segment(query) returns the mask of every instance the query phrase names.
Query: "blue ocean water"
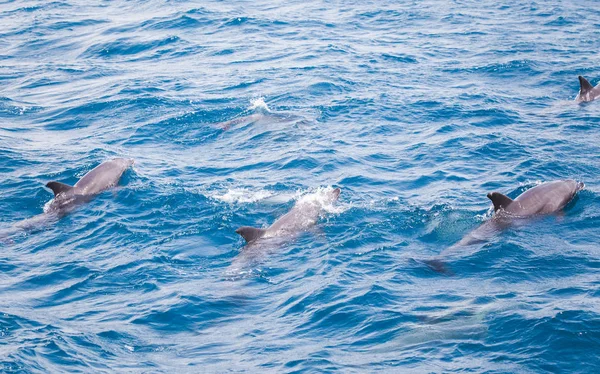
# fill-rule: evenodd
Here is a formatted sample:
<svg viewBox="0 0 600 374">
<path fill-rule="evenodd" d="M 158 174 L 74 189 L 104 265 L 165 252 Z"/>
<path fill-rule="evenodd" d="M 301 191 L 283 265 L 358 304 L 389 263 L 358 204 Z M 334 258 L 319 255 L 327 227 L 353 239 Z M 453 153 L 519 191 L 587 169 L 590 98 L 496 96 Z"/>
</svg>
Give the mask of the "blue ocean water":
<svg viewBox="0 0 600 374">
<path fill-rule="evenodd" d="M 72 184 L 101 162 L 117 156 L 136 159 L 118 188 L 105 192 L 57 222 L 31 231 L 18 231 L 0 245 L 0 372 L 425 372 L 595 372 L 600 364 L 600 250 L 599 245 L 600 103 L 575 104 L 579 74 L 600 83 L 600 9 L 595 1 L 498 2 L 488 1 L 325 2 L 283 1 L 67 1 L 0 1 L 0 230 L 10 230 L 19 222 L 40 214 L 52 195 L 43 185 L 52 179 Z M 502 233 L 451 261 L 453 275 L 435 273 L 421 262 L 456 242 L 492 215 L 486 193 L 495 190 L 514 196 L 539 183 L 564 178 L 583 180 L 587 186 L 561 215 L 546 217 Z M 317 195 L 331 185 L 343 189 L 338 203 L 324 210 L 316 226 L 230 271 L 243 253 L 244 243 L 234 230 L 242 225 L 267 226 L 303 198 Z"/>
</svg>

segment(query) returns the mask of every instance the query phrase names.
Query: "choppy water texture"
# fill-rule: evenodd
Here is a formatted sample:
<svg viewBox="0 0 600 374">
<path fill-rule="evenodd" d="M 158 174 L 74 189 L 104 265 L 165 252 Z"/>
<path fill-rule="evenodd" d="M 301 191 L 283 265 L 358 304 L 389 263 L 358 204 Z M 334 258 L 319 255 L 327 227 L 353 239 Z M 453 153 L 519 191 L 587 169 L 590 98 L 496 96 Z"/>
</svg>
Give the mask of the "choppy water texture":
<svg viewBox="0 0 600 374">
<path fill-rule="evenodd" d="M 600 365 L 599 137 L 600 103 L 574 104 L 580 74 L 595 84 L 600 80 L 600 9 L 595 1 L 505 2 L 287 2 L 69 1 L 4 1 L 0 3 L 0 230 L 41 213 L 52 195 L 43 185 L 52 179 L 72 184 L 102 161 L 118 156 L 137 160 L 118 188 L 104 193 L 56 223 L 31 232 L 20 232 L 0 244 L 0 372 L 102 372 L 125 371 L 172 372 L 394 372 L 595 372 Z M 515 196 L 539 182 L 575 177 L 588 185 L 563 213 L 508 230 L 449 262 L 455 275 L 436 274 L 421 262 L 453 244 L 491 215 L 485 193 L 495 190 Z M 302 198 L 316 197 L 330 185 L 343 188 L 338 203 L 323 210 L 317 225 L 266 250 L 232 274 L 232 265 L 242 258 L 244 242 L 233 230 L 242 225 L 267 226 Z"/>
</svg>

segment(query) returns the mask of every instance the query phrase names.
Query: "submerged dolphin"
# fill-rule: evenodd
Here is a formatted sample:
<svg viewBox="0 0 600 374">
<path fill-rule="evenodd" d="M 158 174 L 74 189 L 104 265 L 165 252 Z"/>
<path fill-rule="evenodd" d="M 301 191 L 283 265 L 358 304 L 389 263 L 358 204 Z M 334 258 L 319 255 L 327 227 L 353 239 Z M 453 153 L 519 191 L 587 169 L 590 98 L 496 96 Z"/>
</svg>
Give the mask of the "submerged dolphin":
<svg viewBox="0 0 600 374">
<path fill-rule="evenodd" d="M 261 238 L 277 237 L 287 235 L 293 235 L 301 231 L 303 231 L 316 224 L 319 215 L 325 204 L 331 204 L 337 200 L 341 191 L 339 187 L 325 192 L 324 201 L 318 202 L 306 199 L 300 199 L 290 211 L 275 221 L 272 225 L 267 228 L 258 228 L 247 226 L 240 227 L 235 231 L 240 235 L 250 244 Z"/>
<path fill-rule="evenodd" d="M 589 102 L 594 100 L 600 96 L 600 84 L 595 87 L 593 87 L 584 77 L 580 76 L 578 77 L 580 84 L 580 90 L 575 100 L 578 102 Z"/>
<path fill-rule="evenodd" d="M 15 233 L 22 230 L 32 230 L 52 223 L 71 211 L 78 205 L 88 201 L 101 192 L 117 185 L 123 173 L 133 164 L 133 160 L 129 159 L 117 158 L 103 163 L 90 171 L 85 175 L 73 186 L 54 181 L 47 183 L 46 186 L 54 192 L 54 198 L 44 209 L 44 213 L 22 221 L 14 225 L 12 230 L 5 231 L 0 233 L 0 237 L 6 238 Z"/>
<path fill-rule="evenodd" d="M 487 197 L 492 201 L 495 213 L 493 217 L 471 232 L 457 243 L 442 252 L 438 258 L 424 261 L 435 270 L 443 272 L 447 270 L 445 265 L 441 258 L 456 252 L 458 248 L 484 242 L 502 230 L 528 218 L 550 214 L 560 211 L 573 199 L 577 192 L 584 188 L 584 183 L 573 180 L 560 180 L 540 184 L 524 192 L 513 200 L 498 192 L 489 193 Z"/>
<path fill-rule="evenodd" d="M 228 130 L 234 126 L 240 125 L 244 126 L 253 123 L 258 123 L 261 125 L 268 125 L 276 123 L 295 123 L 307 121 L 306 119 L 298 115 L 287 112 L 280 112 L 261 111 L 235 118 L 230 120 L 218 123 L 217 126 L 224 130 Z"/>
</svg>

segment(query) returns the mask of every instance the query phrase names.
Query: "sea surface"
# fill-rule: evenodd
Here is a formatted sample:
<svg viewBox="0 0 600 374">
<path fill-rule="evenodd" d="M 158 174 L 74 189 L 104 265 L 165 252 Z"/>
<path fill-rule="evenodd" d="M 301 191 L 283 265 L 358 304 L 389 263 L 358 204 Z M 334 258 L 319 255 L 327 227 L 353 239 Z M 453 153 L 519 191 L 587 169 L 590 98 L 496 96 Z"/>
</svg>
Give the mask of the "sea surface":
<svg viewBox="0 0 600 374">
<path fill-rule="evenodd" d="M 0 372 L 147 372 L 152 373 L 291 372 L 379 372 L 594 373 L 600 365 L 600 101 L 577 105 L 578 74 L 600 83 L 600 7 L 596 1 L 229 1 L 0 1 L 0 231 L 5 233 L 0 244 Z M 425 264 L 493 215 L 487 193 L 496 190 L 513 197 L 541 183 L 567 177 L 587 184 L 561 214 L 543 217 L 494 235 L 448 260 L 449 273 L 438 273 Z M 41 214 L 54 195 L 43 185 L 52 180 L 72 184 L 100 163 L 119 156 L 136 160 L 116 186 L 56 222 L 21 230 L 18 223 Z M 244 240 L 234 231 L 241 226 L 267 227 L 302 199 L 322 204 L 324 194 L 339 186 L 342 191 L 337 203 L 323 203 L 317 224 L 246 258 Z"/>
</svg>

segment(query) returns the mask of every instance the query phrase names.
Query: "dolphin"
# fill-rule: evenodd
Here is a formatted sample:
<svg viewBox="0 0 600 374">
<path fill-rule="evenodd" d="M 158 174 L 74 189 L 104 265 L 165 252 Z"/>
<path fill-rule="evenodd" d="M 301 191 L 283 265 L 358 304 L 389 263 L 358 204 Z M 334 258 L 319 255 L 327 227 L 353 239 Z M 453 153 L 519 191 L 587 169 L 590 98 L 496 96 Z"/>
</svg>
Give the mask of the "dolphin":
<svg viewBox="0 0 600 374">
<path fill-rule="evenodd" d="M 320 190 L 313 194 L 306 195 L 299 199 L 290 211 L 276 220 L 273 224 L 266 228 L 258 228 L 247 226 L 240 227 L 235 231 L 246 240 L 247 244 L 236 257 L 228 268 L 226 274 L 230 276 L 236 277 L 244 273 L 253 273 L 249 266 L 258 262 L 268 254 L 276 251 L 285 242 L 299 233 L 309 229 L 317 223 L 320 213 L 337 200 L 341 191 L 340 188 L 328 188 Z"/>
<path fill-rule="evenodd" d="M 513 200 L 506 196 L 498 192 L 492 192 L 487 195 L 494 205 L 494 212 L 501 210 L 502 213 L 516 217 L 528 217 L 554 213 L 564 208 L 574 197 L 578 191 L 582 190 L 586 185 L 582 182 L 578 182 L 574 180 L 560 180 L 558 181 L 546 182 L 527 190 Z"/>
<path fill-rule="evenodd" d="M 93 169 L 85 175 L 73 186 L 55 181 L 47 182 L 46 187 L 52 190 L 54 194 L 54 199 L 47 208 L 47 212 L 51 212 L 68 213 L 74 206 L 88 201 L 98 194 L 117 185 L 123 173 L 134 163 L 132 159 L 117 158 L 112 160 L 104 162 Z"/>
<path fill-rule="evenodd" d="M 79 180 L 76 184 L 72 186 L 56 181 L 47 182 L 46 187 L 52 190 L 54 194 L 54 199 L 49 202 L 44 208 L 44 212 L 31 218 L 19 222 L 14 225 L 12 230 L 5 231 L 0 234 L 0 238 L 6 238 L 20 230 L 33 230 L 41 226 L 47 225 L 57 220 L 73 210 L 76 206 L 89 201 L 99 193 L 117 185 L 123 173 L 134 163 L 132 159 L 117 158 L 112 160 L 104 162 L 90 171 Z"/>
<path fill-rule="evenodd" d="M 578 76 L 580 84 L 580 90 L 575 100 L 575 101 L 579 103 L 584 102 L 589 102 L 594 100 L 600 96 L 600 84 L 594 87 L 582 76 Z"/>
<path fill-rule="evenodd" d="M 275 221 L 272 225 L 267 228 L 257 228 L 249 226 L 243 226 L 234 231 L 242 236 L 248 243 L 252 243 L 262 238 L 267 238 L 294 235 L 299 232 L 304 231 L 316 224 L 320 213 L 325 204 L 331 204 L 337 200 L 341 191 L 339 187 L 325 192 L 324 197 L 324 201 L 316 201 L 313 199 L 300 199 L 290 211 Z"/>
<path fill-rule="evenodd" d="M 287 112 L 280 112 L 260 111 L 258 112 L 242 116 L 226 121 L 218 123 L 217 126 L 226 131 L 230 129 L 231 127 L 240 125 L 245 126 L 249 124 L 257 123 L 262 126 L 280 123 L 297 123 L 308 122 L 304 117 Z"/>
<path fill-rule="evenodd" d="M 442 272 L 448 272 L 445 264 L 442 259 L 458 250 L 459 248 L 485 242 L 497 233 L 516 224 L 524 222 L 529 218 L 555 213 L 561 210 L 574 198 L 577 193 L 585 187 L 584 183 L 569 179 L 543 183 L 527 190 L 513 200 L 500 192 L 491 192 L 486 195 L 492 202 L 494 209 L 494 216 L 464 237 L 457 243 L 443 251 L 438 258 L 424 261 L 434 270 Z"/>
</svg>

